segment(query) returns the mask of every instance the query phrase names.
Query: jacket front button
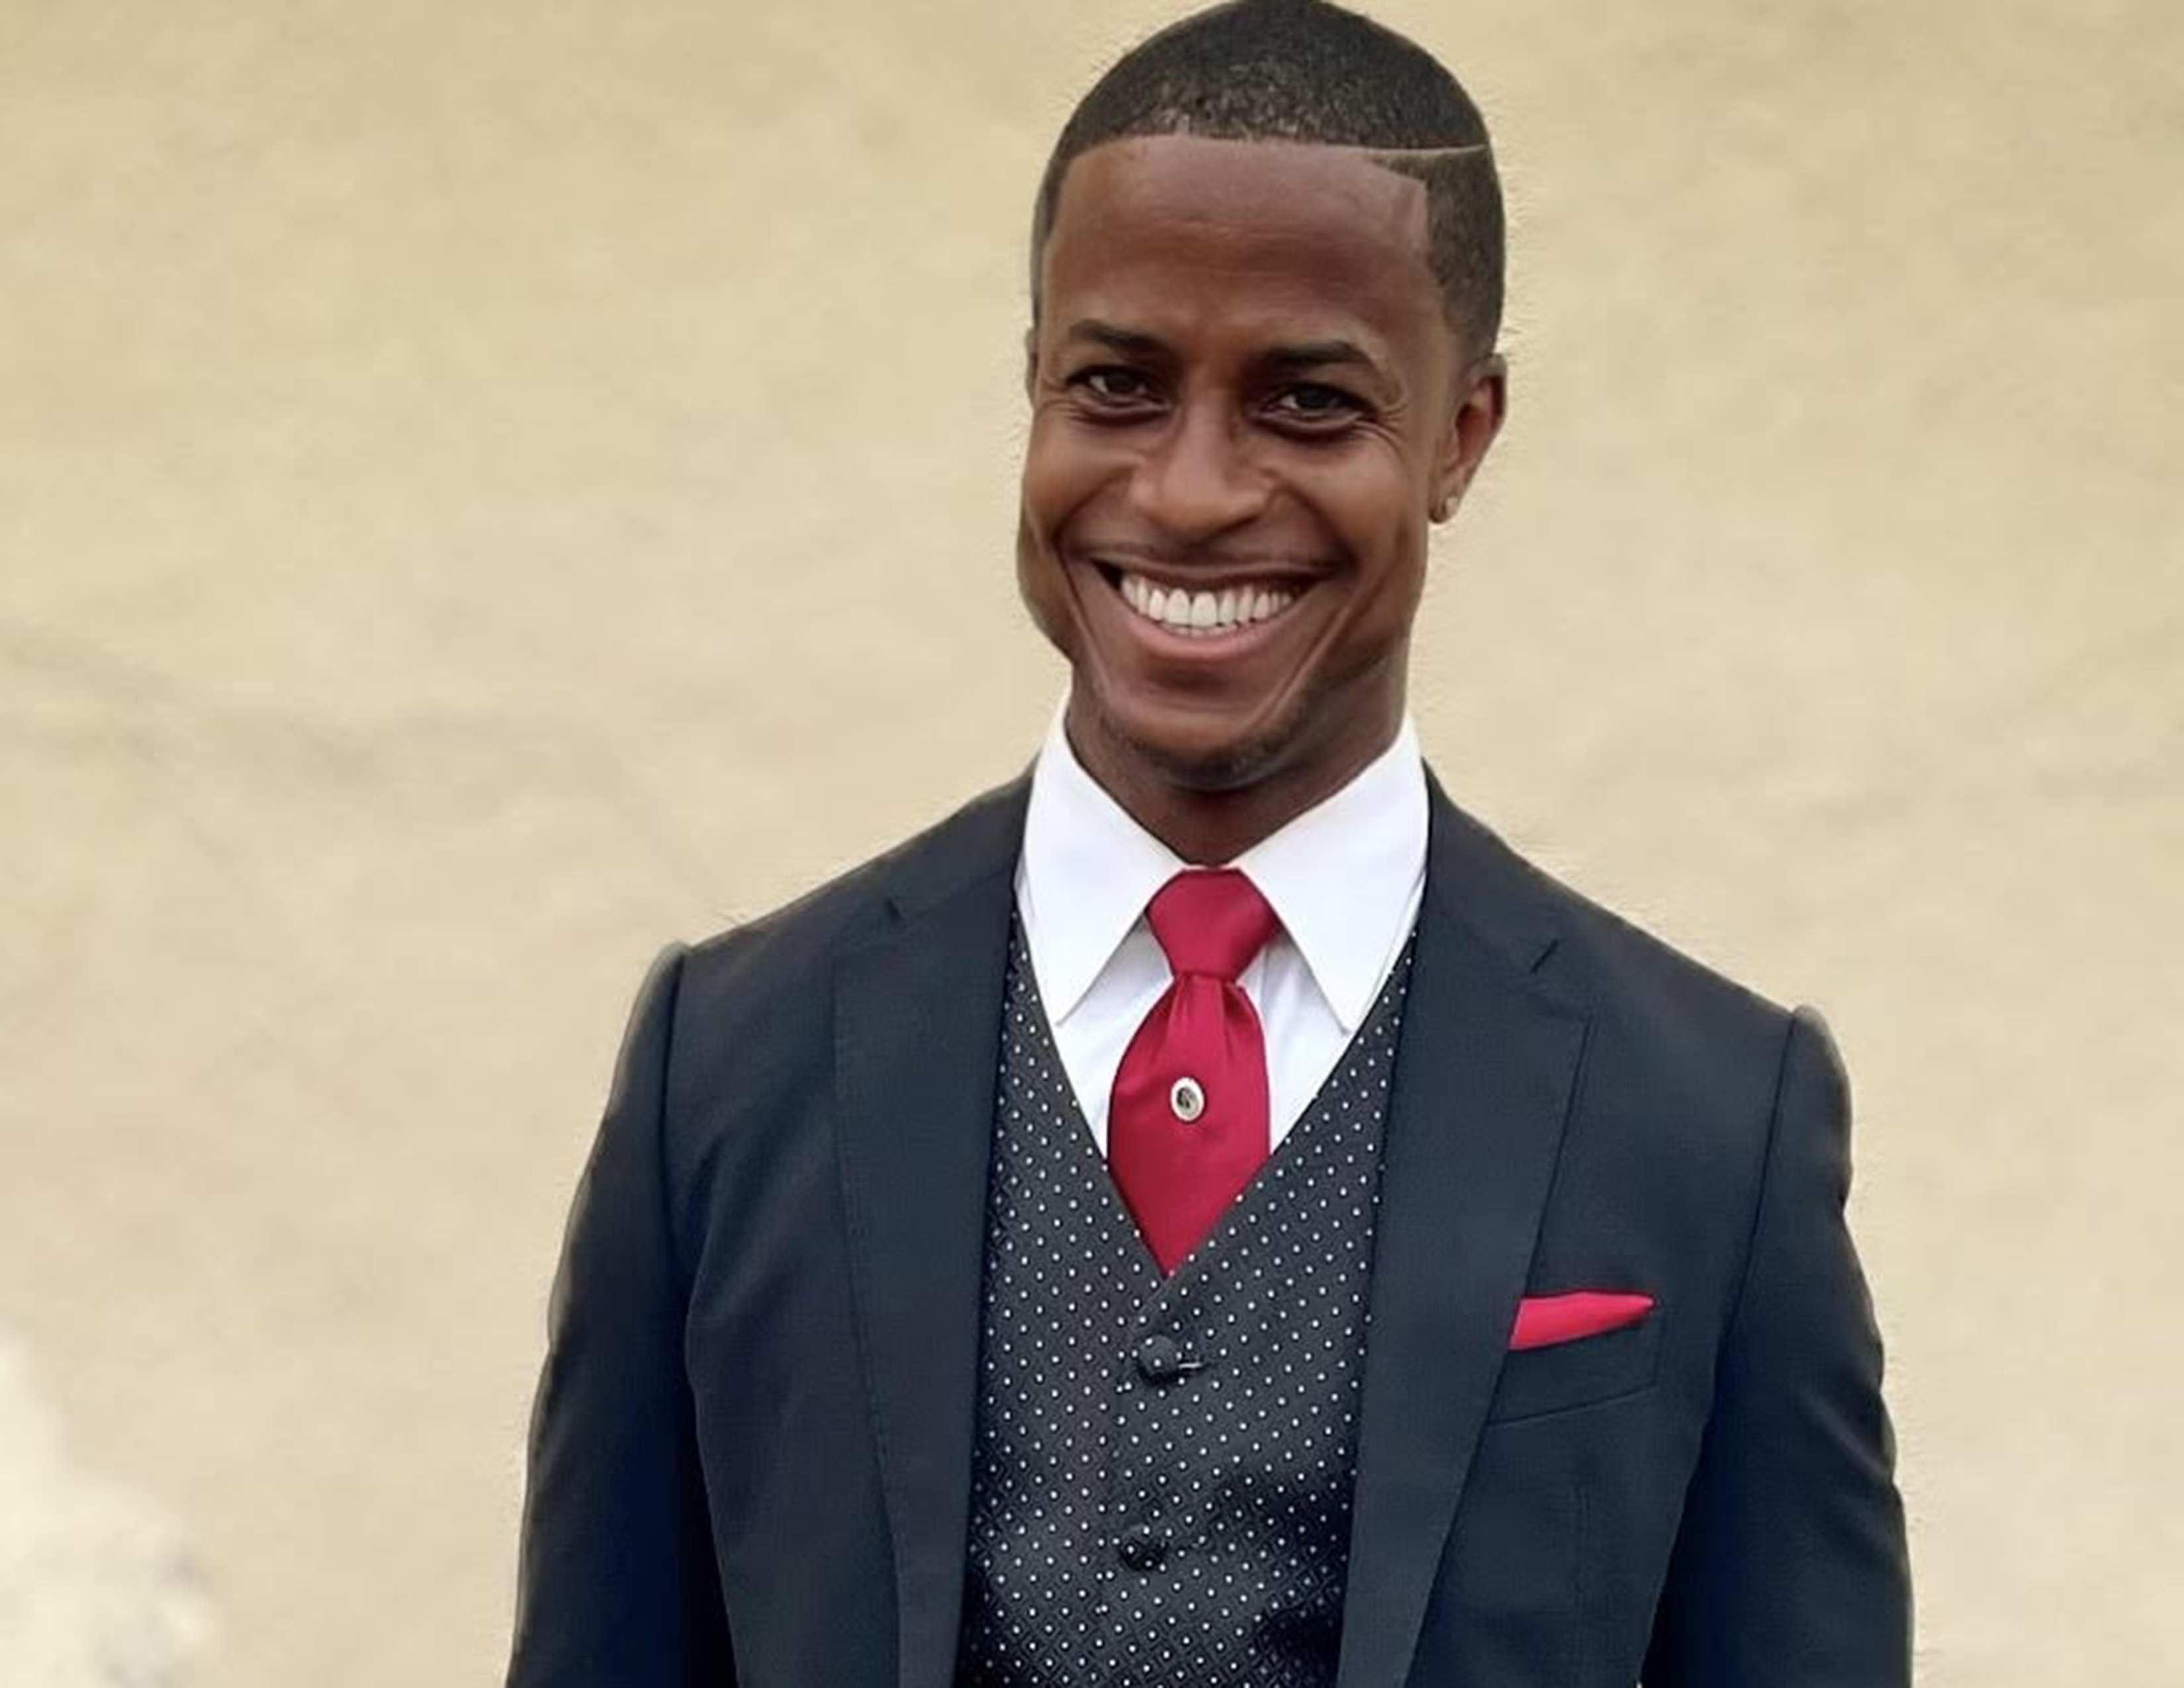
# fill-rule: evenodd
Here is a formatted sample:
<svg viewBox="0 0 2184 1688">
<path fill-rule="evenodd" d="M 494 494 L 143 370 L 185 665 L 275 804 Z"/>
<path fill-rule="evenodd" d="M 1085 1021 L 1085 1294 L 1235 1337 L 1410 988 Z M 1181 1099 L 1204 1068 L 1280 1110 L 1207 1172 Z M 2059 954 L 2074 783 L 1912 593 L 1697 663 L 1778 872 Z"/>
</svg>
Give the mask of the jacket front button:
<svg viewBox="0 0 2184 1688">
<path fill-rule="evenodd" d="M 1123 1563 L 1133 1570 L 1149 1571 L 1161 1564 L 1167 1555 L 1167 1544 L 1164 1537 L 1149 1527 L 1138 1525 L 1128 1532 L 1121 1538 L 1118 1551 Z"/>
</svg>

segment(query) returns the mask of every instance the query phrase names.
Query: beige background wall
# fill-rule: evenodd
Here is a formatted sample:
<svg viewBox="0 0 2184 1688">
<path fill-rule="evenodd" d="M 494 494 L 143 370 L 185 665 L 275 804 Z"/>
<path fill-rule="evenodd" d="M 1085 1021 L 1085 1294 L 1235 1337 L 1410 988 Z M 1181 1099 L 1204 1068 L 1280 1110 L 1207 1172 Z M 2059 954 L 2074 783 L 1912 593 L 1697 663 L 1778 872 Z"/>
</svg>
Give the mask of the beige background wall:
<svg viewBox="0 0 2184 1688">
<path fill-rule="evenodd" d="M 632 989 L 655 944 L 762 909 L 1011 772 L 1032 749 L 1060 681 L 1016 607 L 1009 572 L 1025 209 L 1050 131 L 1097 66 L 1172 8 L 1009 3 L 0 0 L 0 1321 L 20 1410 L 0 1413 L 0 1629 L 40 1609 L 198 1663 L 164 1680 L 237 1688 L 488 1682 L 505 1646 L 520 1452 L 554 1250 Z M 1442 552 L 1416 662 L 1428 752 L 1465 800 L 1553 867 L 1769 993 L 1825 1007 L 1860 1100 L 1855 1218 L 1881 1305 L 1917 1557 L 1925 1682 L 1994 1687 L 2174 1680 L 2184 1509 L 2176 1250 L 2184 995 L 2184 499 L 2176 484 L 2184 288 L 2184 8 L 2152 0 L 1384 4 L 1458 67 L 1495 120 L 1514 203 L 1514 422 Z M 197 1617 L 163 1630 L 102 1573 L 67 1497 L 87 1485 L 166 1521 Z M 105 1680 L 25 1665 L 0 1637 L 0 1682 Z"/>
</svg>

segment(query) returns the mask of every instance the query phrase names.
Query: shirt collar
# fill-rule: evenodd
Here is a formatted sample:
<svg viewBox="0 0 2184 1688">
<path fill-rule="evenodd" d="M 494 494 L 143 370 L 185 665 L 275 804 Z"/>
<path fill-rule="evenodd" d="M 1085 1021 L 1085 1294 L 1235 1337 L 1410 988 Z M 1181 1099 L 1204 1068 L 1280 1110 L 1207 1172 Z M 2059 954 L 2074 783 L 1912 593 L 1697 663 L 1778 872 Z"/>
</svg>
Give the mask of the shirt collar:
<svg viewBox="0 0 2184 1688">
<path fill-rule="evenodd" d="M 1429 819 L 1424 766 L 1413 723 L 1407 713 L 1393 742 L 1345 785 L 1241 854 L 1235 861 L 1272 905 L 1346 1033 L 1355 1033 L 1372 1007 L 1425 871 Z"/>
<path fill-rule="evenodd" d="M 1407 714 L 1392 744 L 1346 785 L 1242 853 L 1234 861 L 1267 898 L 1345 1031 L 1354 1032 L 1369 1011 L 1424 871 L 1428 828 L 1427 794 L 1414 724 Z M 1076 1007 L 1138 921 L 1154 893 L 1187 864 L 1132 818 L 1083 766 L 1066 738 L 1066 696 L 1053 715 L 1034 769 L 1017 885 L 1048 1012 L 1058 1023 Z"/>
<path fill-rule="evenodd" d="M 1084 769 L 1067 741 L 1064 727 L 1067 694 L 1054 712 L 1034 765 L 1017 880 L 1018 895 L 1047 1012 L 1058 1023 L 1077 1006 L 1162 885 L 1184 865 L 1167 846 L 1136 822 Z"/>
</svg>

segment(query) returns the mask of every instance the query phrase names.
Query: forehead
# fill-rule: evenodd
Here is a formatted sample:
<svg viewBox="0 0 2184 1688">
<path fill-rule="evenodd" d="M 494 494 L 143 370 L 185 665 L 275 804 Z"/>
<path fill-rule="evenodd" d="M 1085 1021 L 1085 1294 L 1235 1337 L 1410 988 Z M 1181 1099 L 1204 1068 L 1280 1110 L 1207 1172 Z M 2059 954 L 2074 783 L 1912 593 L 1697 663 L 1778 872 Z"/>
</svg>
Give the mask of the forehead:
<svg viewBox="0 0 2184 1688">
<path fill-rule="evenodd" d="M 1161 135 L 1109 142 L 1079 155 L 1066 173 L 1041 265 L 1043 311 L 1060 317 L 1153 315 L 1198 326 L 1243 326 L 1262 318 L 1338 318 L 1406 341 L 1442 317 L 1439 292 L 1427 259 L 1427 200 L 1423 183 L 1386 168 L 1362 148 Z"/>
</svg>

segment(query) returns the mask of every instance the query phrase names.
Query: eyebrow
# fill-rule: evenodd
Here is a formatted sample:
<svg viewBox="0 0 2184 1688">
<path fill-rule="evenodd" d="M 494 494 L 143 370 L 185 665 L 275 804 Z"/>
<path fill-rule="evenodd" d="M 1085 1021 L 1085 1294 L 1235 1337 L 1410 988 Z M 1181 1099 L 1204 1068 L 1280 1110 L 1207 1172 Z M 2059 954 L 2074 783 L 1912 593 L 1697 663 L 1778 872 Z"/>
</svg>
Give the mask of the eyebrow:
<svg viewBox="0 0 2184 1688">
<path fill-rule="evenodd" d="M 1082 319 L 1070 325 L 1065 334 L 1065 342 L 1089 341 L 1127 355 L 1150 358 L 1165 354 L 1168 348 L 1155 337 L 1120 328 L 1094 319 Z"/>
<path fill-rule="evenodd" d="M 1376 375 L 1385 374 L 1379 361 L 1357 343 L 1339 337 L 1273 347 L 1258 360 L 1277 370 L 1290 371 L 1333 366 L 1354 366 Z M 1064 334 L 1065 342 L 1090 342 L 1126 355 L 1150 359 L 1173 355 L 1169 348 L 1155 336 L 1125 329 L 1094 319 L 1083 319 L 1071 324 Z"/>
<path fill-rule="evenodd" d="M 1353 365 L 1376 374 L 1382 372 L 1379 362 L 1358 344 L 1346 339 L 1334 338 L 1275 348 L 1266 355 L 1264 361 L 1278 370 L 1289 370 L 1318 367 Z"/>
</svg>

